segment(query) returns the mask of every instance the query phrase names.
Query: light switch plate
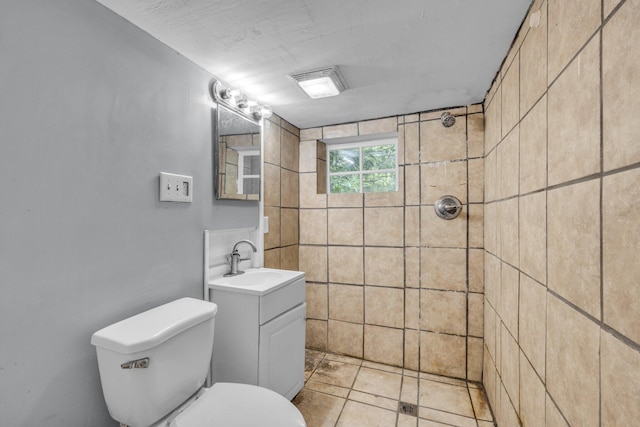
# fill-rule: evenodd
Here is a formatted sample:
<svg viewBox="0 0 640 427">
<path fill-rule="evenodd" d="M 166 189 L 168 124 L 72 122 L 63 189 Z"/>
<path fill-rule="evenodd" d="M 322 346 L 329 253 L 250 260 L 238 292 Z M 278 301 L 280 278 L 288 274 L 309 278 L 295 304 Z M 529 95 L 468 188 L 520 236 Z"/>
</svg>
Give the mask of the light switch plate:
<svg viewBox="0 0 640 427">
<path fill-rule="evenodd" d="M 191 203 L 192 201 L 193 185 L 193 177 L 162 172 L 160 174 L 160 201 L 167 201 Z"/>
</svg>

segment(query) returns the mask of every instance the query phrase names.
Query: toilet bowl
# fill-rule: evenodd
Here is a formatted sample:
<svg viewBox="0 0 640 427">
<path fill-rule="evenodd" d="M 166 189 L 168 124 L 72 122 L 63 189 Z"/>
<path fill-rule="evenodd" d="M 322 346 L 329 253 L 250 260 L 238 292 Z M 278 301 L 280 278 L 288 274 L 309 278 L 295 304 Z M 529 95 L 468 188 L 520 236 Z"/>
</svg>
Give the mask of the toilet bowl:
<svg viewBox="0 0 640 427">
<path fill-rule="evenodd" d="M 182 298 L 105 327 L 92 335 L 91 342 L 96 348 L 99 369 L 103 392 L 110 415 L 122 425 L 134 427 L 206 427 L 307 427 L 303 416 L 293 404 L 277 393 L 262 387 L 247 384 L 217 383 L 209 388 L 203 387 L 210 364 L 214 333 L 216 304 L 191 298 Z"/>
</svg>

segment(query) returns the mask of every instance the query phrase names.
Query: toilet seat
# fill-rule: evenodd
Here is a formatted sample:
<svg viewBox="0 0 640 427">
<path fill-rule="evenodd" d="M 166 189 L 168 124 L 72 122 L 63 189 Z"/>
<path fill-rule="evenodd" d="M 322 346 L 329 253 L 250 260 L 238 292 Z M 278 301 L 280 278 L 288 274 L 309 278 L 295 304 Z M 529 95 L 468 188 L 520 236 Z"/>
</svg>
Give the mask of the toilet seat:
<svg viewBox="0 0 640 427">
<path fill-rule="evenodd" d="M 230 383 L 216 383 L 171 422 L 170 427 L 307 427 L 302 415 L 294 405 L 282 396 L 271 390 L 261 387 L 251 385 Z"/>
</svg>

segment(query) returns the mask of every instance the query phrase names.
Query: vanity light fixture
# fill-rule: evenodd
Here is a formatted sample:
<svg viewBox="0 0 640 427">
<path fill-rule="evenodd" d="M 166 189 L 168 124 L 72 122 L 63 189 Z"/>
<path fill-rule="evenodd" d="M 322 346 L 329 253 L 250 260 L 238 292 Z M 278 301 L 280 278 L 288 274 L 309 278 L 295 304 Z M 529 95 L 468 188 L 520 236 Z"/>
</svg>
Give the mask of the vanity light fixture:
<svg viewBox="0 0 640 427">
<path fill-rule="evenodd" d="M 261 105 L 256 101 L 250 99 L 243 94 L 243 92 L 237 89 L 228 87 L 216 80 L 212 82 L 210 89 L 212 98 L 216 102 L 224 105 L 237 113 L 254 121 L 259 121 L 263 118 L 267 118 L 271 117 L 273 111 L 269 105 Z"/>
<path fill-rule="evenodd" d="M 338 95 L 348 88 L 337 66 L 334 66 L 326 68 L 318 69 L 289 75 L 288 77 L 298 85 L 310 98 L 315 99 L 334 96 Z"/>
</svg>

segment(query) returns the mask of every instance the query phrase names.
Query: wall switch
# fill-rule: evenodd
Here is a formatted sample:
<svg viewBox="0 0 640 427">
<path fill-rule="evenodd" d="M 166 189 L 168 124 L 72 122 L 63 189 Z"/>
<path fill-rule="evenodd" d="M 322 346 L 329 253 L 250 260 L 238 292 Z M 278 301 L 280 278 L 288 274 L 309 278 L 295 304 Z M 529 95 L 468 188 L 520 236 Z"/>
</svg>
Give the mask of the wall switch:
<svg viewBox="0 0 640 427">
<path fill-rule="evenodd" d="M 165 201 L 184 202 L 188 203 L 192 202 L 193 182 L 193 177 L 189 176 L 180 175 L 161 172 L 160 175 L 160 201 Z"/>
</svg>

